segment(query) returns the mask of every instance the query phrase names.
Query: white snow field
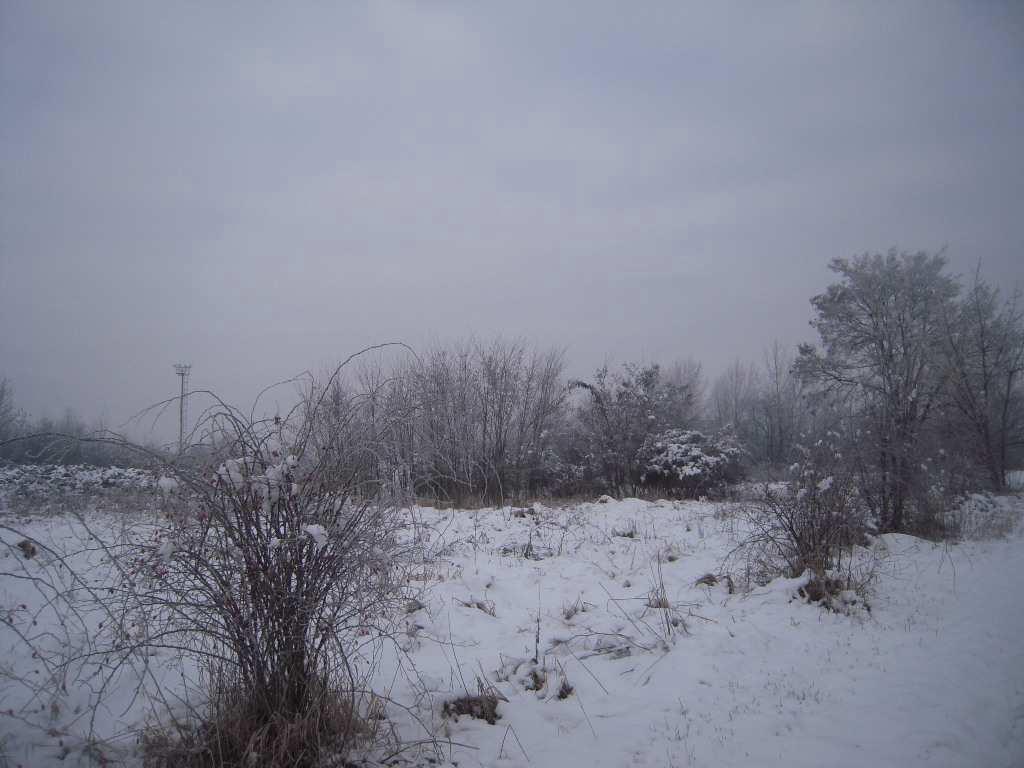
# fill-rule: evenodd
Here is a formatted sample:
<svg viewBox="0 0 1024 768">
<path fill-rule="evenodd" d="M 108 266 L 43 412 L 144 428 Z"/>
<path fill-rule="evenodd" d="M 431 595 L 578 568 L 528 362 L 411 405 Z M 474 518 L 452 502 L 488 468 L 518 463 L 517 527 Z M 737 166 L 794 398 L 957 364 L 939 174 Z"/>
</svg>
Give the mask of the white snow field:
<svg viewBox="0 0 1024 768">
<path fill-rule="evenodd" d="M 723 560 L 734 546 L 737 527 L 729 504 L 628 500 L 567 506 L 467 511 L 414 510 L 430 554 L 417 569 L 416 599 L 401 618 L 397 641 L 381 657 L 376 686 L 392 700 L 385 715 L 402 740 L 434 739 L 393 759 L 393 765 L 513 766 L 777 766 L 788 768 L 827 766 L 987 766 L 1005 768 L 1024 766 L 1024 536 L 1019 524 L 1004 538 L 943 545 L 899 535 L 880 536 L 872 545 L 882 564 L 866 605 L 851 598 L 847 612 L 829 611 L 796 596 L 802 579 L 779 579 L 746 593 L 730 593 L 727 583 L 696 584 L 707 573 L 721 574 Z M 137 764 L 132 737 L 117 746 L 92 747 L 80 737 L 89 727 L 87 679 L 57 696 L 28 699 L 19 683 L 0 680 L 0 731 L 8 764 L 30 766 L 89 764 L 100 752 L 113 763 Z M 157 654 L 147 668 L 120 675 L 92 723 L 100 737 L 130 732 L 151 712 L 145 700 L 134 696 L 136 674 L 169 696 L 180 683 L 182 673 Z M 77 522 L 52 517 L 2 521 L 59 551 L 81 545 L 83 532 Z M 495 724 L 468 715 L 446 716 L 444 703 L 482 688 L 500 695 Z M 37 663 L 6 627 L 0 635 L 0 664 L 16 676 L 32 678 Z M 9 562 L 0 567 L 4 610 L 38 607 L 40 597 L 12 575 L 19 570 Z M 96 579 L 104 579 L 102 557 L 81 555 L 74 561 Z M 1019 515 L 1024 498 L 1002 497 L 1002 513 Z M 117 522 L 96 512 L 91 524 L 97 531 Z M 44 568 L 48 555 L 43 552 L 25 566 Z"/>
</svg>

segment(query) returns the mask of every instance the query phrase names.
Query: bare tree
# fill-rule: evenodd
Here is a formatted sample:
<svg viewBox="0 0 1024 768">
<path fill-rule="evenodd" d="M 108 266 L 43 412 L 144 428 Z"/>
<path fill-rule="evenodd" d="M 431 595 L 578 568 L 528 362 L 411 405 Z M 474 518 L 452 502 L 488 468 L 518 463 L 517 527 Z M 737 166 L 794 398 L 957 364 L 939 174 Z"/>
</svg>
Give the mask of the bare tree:
<svg viewBox="0 0 1024 768">
<path fill-rule="evenodd" d="M 801 404 L 802 394 L 800 381 L 793 371 L 795 358 L 777 341 L 765 352 L 758 409 L 758 430 L 763 460 L 769 465 L 780 466 L 789 461 L 798 439 L 801 425 L 803 421 Z"/>
<path fill-rule="evenodd" d="M 705 415 L 704 409 L 706 394 L 706 383 L 702 363 L 692 358 L 687 358 L 682 360 L 678 360 L 662 368 L 662 377 L 665 383 L 680 392 L 685 393 L 684 397 L 678 400 L 680 410 L 676 414 L 675 418 L 681 423 L 691 425 L 701 422 Z"/>
<path fill-rule="evenodd" d="M 746 449 L 748 460 L 758 465 L 778 467 L 788 462 L 791 458 L 800 429 L 802 388 L 799 378 L 793 373 L 794 359 L 778 341 L 766 350 L 760 367 L 737 360 L 717 378 L 711 392 L 709 407 L 712 423 L 719 429 L 730 428 Z"/>
<path fill-rule="evenodd" d="M 217 401 L 200 416 L 196 428 L 209 456 L 196 467 L 185 461 L 164 467 L 183 491 L 175 510 L 148 537 L 130 540 L 108 552 L 126 578 L 110 592 L 149 628 L 141 643 L 176 648 L 208 669 L 208 707 L 197 722 L 175 724 L 172 738 L 148 742 L 153 765 L 319 765 L 325 757 L 343 755 L 359 739 L 369 695 L 367 668 L 359 649 L 369 634 L 382 632 L 402 593 L 401 565 L 406 547 L 395 536 L 407 521 L 400 510 L 410 499 L 380 471 L 389 453 L 386 436 L 390 423 L 376 410 L 383 383 L 364 370 L 361 387 L 347 394 L 336 386 L 340 367 L 322 387 L 310 381 L 298 404 L 285 415 L 259 419 Z M 340 431 L 324 433 L 325 424 Z"/>
<path fill-rule="evenodd" d="M 397 474 L 420 495 L 460 503 L 473 499 L 497 501 L 533 492 L 545 482 L 544 463 L 549 460 L 556 423 L 561 419 L 566 390 L 563 380 L 563 355 L 559 350 L 533 350 L 523 343 L 498 339 L 485 343 L 473 339 L 436 347 L 386 363 L 377 361 L 360 369 L 354 379 L 335 380 L 322 415 L 321 442 L 343 446 L 362 434 L 378 434 L 380 455 L 362 457 L 369 464 L 359 470 L 368 476 L 393 479 Z"/>
<path fill-rule="evenodd" d="M 1012 450 L 1024 444 L 1024 402 L 1021 391 L 1021 380 L 1024 369 L 1024 317 L 1020 304 L 1020 293 L 1016 292 L 1005 302 L 1000 301 L 999 292 L 980 279 L 980 267 L 975 273 L 973 283 L 961 302 L 950 308 L 946 320 L 946 351 L 950 373 L 950 400 L 966 424 L 976 452 L 977 459 L 984 467 L 994 490 L 1004 490 Z"/>
<path fill-rule="evenodd" d="M 756 421 L 761 388 L 760 374 L 755 366 L 736 359 L 715 381 L 711 391 L 710 410 L 714 424 L 719 430 L 730 428 L 743 445 L 755 449 L 759 444 Z"/>
<path fill-rule="evenodd" d="M 13 390 L 6 378 L 0 378 L 0 442 L 7 440 L 13 437 L 18 423 L 18 415 L 14 407 Z"/>
</svg>

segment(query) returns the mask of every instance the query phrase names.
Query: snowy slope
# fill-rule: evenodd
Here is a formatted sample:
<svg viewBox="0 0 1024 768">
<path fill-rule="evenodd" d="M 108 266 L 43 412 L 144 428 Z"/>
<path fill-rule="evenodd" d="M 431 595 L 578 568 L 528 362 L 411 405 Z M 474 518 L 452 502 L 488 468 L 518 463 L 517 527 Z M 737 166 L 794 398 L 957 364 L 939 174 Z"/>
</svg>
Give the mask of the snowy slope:
<svg viewBox="0 0 1024 768">
<path fill-rule="evenodd" d="M 730 545 L 729 522 L 714 519 L 723 510 L 707 504 L 657 505 L 629 501 L 563 511 L 544 510 L 524 520 L 493 511 L 455 515 L 445 538 L 456 543 L 451 578 L 433 588 L 419 621 L 435 640 L 418 642 L 413 653 L 419 671 L 438 680 L 439 694 L 473 687 L 481 668 L 496 682 L 503 658 L 532 658 L 539 609 L 542 665 L 567 673 L 576 693 L 563 701 L 514 682 L 495 684 L 508 701 L 499 707 L 502 717 L 494 727 L 465 717 L 447 729 L 454 741 L 474 744 L 477 750 L 453 750 L 458 765 L 522 764 L 543 765 L 777 765 L 781 766 L 944 765 L 1020 766 L 1024 750 L 1024 614 L 1019 609 L 1024 579 L 1024 547 L 1021 539 L 943 547 L 900 535 L 883 538 L 889 555 L 868 611 L 839 615 L 793 599 L 796 583 L 780 580 L 746 595 L 729 595 L 724 586 L 693 586 L 702 573 L 715 571 Z M 646 607 L 648 591 L 658 583 L 658 555 L 672 611 L 690 630 L 667 635 L 659 610 Z M 534 547 L 552 555 L 537 561 L 499 554 L 510 545 L 527 542 L 532 523 Z M 495 617 L 465 605 L 472 597 L 493 605 Z M 577 600 L 589 608 L 565 620 L 565 608 Z M 613 534 L 627 526 L 639 531 L 634 539 Z M 602 647 L 626 648 L 629 654 L 597 653 Z M 504 732 L 512 725 L 523 748 Z M 452 665 L 463 672 L 452 680 Z"/>
</svg>

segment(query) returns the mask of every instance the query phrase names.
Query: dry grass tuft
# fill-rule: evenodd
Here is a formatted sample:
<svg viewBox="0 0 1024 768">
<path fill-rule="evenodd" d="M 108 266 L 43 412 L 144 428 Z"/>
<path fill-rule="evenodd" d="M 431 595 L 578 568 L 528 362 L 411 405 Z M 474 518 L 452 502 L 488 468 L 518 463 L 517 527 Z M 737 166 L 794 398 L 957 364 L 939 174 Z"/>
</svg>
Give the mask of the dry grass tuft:
<svg viewBox="0 0 1024 768">
<path fill-rule="evenodd" d="M 31 559 L 37 555 L 38 551 L 33 542 L 28 539 L 24 539 L 19 541 L 16 546 L 20 549 L 25 559 Z"/>
<path fill-rule="evenodd" d="M 496 607 L 494 602 L 489 600 L 482 600 L 471 598 L 467 601 L 457 600 L 458 603 L 465 607 L 474 608 L 494 617 L 496 616 Z"/>
<path fill-rule="evenodd" d="M 695 582 L 695 586 L 704 586 L 711 587 L 717 585 L 719 580 L 717 576 L 711 573 L 706 573 Z"/>
<path fill-rule="evenodd" d="M 558 700 L 563 700 L 569 697 L 574 692 L 574 688 L 567 679 L 563 677 L 562 681 L 557 694 Z"/>
<path fill-rule="evenodd" d="M 655 587 L 650 590 L 647 597 L 646 606 L 649 608 L 668 610 L 672 608 L 671 603 L 663 587 Z"/>
<path fill-rule="evenodd" d="M 547 683 L 547 674 L 544 669 L 534 666 L 530 671 L 526 682 L 525 689 L 533 691 L 542 691 L 545 687 Z"/>
<path fill-rule="evenodd" d="M 464 715 L 483 720 L 493 725 L 500 716 L 497 711 L 498 699 L 495 695 L 488 693 L 481 693 L 476 695 L 465 695 L 444 703 L 442 711 L 443 715 L 457 720 L 459 716 Z"/>
<path fill-rule="evenodd" d="M 208 712 L 203 719 L 163 726 L 152 726 L 142 735 L 143 768 L 315 768 L 332 759 L 340 759 L 354 747 L 373 743 L 377 738 L 378 715 L 364 718 L 359 716 L 351 697 L 324 687 L 310 693 L 310 699 L 301 711 L 290 714 L 256 699 L 234 682 L 226 683 L 221 679 L 213 688 Z"/>
<path fill-rule="evenodd" d="M 562 614 L 565 621 L 571 621 L 577 614 L 586 612 L 588 609 L 588 604 L 582 600 L 582 597 L 578 597 L 577 600 L 570 604 L 563 607 Z"/>
</svg>

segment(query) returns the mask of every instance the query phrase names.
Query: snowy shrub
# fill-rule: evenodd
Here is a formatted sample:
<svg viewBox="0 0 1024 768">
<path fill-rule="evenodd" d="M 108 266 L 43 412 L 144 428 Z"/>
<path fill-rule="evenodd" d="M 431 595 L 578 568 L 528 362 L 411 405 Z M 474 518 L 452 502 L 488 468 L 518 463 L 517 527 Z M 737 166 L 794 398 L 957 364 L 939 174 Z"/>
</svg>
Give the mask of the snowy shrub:
<svg viewBox="0 0 1024 768">
<path fill-rule="evenodd" d="M 520 342 L 495 339 L 488 343 L 473 339 L 427 350 L 395 371 L 388 389 L 401 391 L 401 399 L 411 407 L 411 418 L 393 433 L 396 452 L 407 458 L 418 495 L 460 504 L 482 502 L 499 503 L 541 492 L 559 481 L 558 466 L 551 466 L 551 443 L 561 420 L 566 391 L 563 379 L 563 356 L 558 350 L 533 349 Z"/>
<path fill-rule="evenodd" d="M 672 429 L 645 440 L 637 455 L 637 460 L 641 469 L 641 482 L 646 486 L 692 498 L 720 490 L 727 484 L 735 482 L 740 478 L 740 461 L 743 451 L 729 433 L 722 433 L 712 438 L 693 430 Z"/>
<path fill-rule="evenodd" d="M 747 583 L 763 583 L 779 575 L 798 577 L 809 571 L 813 580 L 822 584 L 845 584 L 852 579 L 852 547 L 864 540 L 867 518 L 852 475 L 845 467 L 839 433 L 831 431 L 809 446 L 797 446 L 800 459 L 788 468 L 792 479 L 784 485 L 764 486 L 760 499 L 741 507 L 741 517 L 746 527 L 746 534 L 729 558 L 740 558 Z M 844 553 L 849 553 L 846 563 L 846 583 L 838 578 L 844 567 Z"/>
<path fill-rule="evenodd" d="M 908 474 L 906 525 L 907 532 L 925 538 L 936 540 L 955 538 L 973 533 L 963 528 L 960 510 L 976 490 L 988 487 L 989 482 L 982 468 L 974 460 L 966 446 L 958 445 L 955 434 L 951 434 L 944 439 L 934 441 L 940 445 L 945 444 L 950 448 L 939 447 L 928 452 Z"/>
<path fill-rule="evenodd" d="M 454 698 L 443 703 L 442 713 L 445 718 L 451 718 L 457 721 L 461 714 L 482 720 L 494 726 L 500 715 L 498 711 L 498 697 L 490 693 L 481 693 L 477 695 L 466 695 Z"/>
<path fill-rule="evenodd" d="M 1000 538 L 1009 535 L 1020 522 L 1021 515 L 1013 496 L 987 493 L 974 493 L 968 495 L 947 510 L 943 523 L 945 531 L 954 532 L 958 539 L 969 540 Z"/>
<path fill-rule="evenodd" d="M 387 483 L 350 472 L 356 456 L 371 454 L 376 448 L 372 434 L 364 433 L 362 442 L 341 450 L 321 451 L 313 438 L 323 390 L 310 387 L 303 401 L 288 418 L 253 422 L 234 409 L 218 409 L 207 416 L 205 428 L 217 437 L 211 461 L 198 469 L 169 468 L 180 488 L 189 490 L 186 513 L 168 518 L 142 546 L 132 548 L 121 595 L 133 616 L 146 616 L 149 637 L 177 647 L 206 670 L 206 714 L 149 734 L 147 761 L 151 765 L 222 766 L 313 766 L 343 755 L 366 736 L 362 718 L 371 699 L 368 684 L 374 654 L 359 651 L 386 635 L 388 618 L 406 598 L 402 591 L 399 501 Z"/>
<path fill-rule="evenodd" d="M 552 496 L 570 496 L 582 493 L 588 488 L 586 467 L 582 464 L 575 464 L 563 459 L 554 448 L 549 446 L 544 449 L 542 453 L 530 487 Z"/>
<path fill-rule="evenodd" d="M 690 371 L 668 375 L 657 365 L 624 364 L 620 371 L 611 371 L 605 366 L 596 372 L 591 382 L 570 381 L 570 390 L 587 393 L 577 404 L 573 414 L 573 434 L 567 451 L 572 462 L 586 466 L 586 474 L 593 487 L 619 494 L 637 491 L 642 471 L 638 463 L 638 454 L 647 439 L 668 429 L 692 422 L 695 418 L 700 391 L 699 365 Z"/>
</svg>

